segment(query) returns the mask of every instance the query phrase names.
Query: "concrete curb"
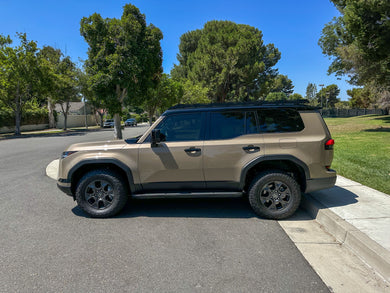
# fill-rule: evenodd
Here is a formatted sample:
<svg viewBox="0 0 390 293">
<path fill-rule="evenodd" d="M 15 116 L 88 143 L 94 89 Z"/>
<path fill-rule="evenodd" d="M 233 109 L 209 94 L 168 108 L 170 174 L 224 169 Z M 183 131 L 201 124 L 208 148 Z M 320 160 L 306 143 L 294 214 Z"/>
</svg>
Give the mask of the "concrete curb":
<svg viewBox="0 0 390 293">
<path fill-rule="evenodd" d="M 390 282 L 390 252 L 386 249 L 370 238 L 365 234 L 324 206 L 308 194 L 303 197 L 301 207 L 305 209 L 319 224 L 323 226 L 325 230 L 331 234 L 343 245 L 350 249 L 365 262 L 383 277 L 386 281 Z"/>
</svg>

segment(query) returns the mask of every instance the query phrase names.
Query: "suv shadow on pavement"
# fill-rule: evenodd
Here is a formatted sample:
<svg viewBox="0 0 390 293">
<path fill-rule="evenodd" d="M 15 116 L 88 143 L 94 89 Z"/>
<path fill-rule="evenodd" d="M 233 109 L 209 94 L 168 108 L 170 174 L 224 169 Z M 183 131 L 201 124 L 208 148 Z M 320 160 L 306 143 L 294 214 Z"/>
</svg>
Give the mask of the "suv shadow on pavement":
<svg viewBox="0 0 390 293">
<path fill-rule="evenodd" d="M 298 221 L 302 220 L 305 221 L 311 219 L 316 219 L 318 214 L 321 209 L 326 209 L 336 207 L 341 207 L 358 203 L 358 195 L 348 190 L 338 186 L 336 186 L 331 188 L 323 190 L 310 193 L 308 195 L 304 195 L 301 204 L 301 208 L 307 210 L 308 205 L 310 210 L 308 214 L 304 213 L 297 213 L 293 215 L 289 218 L 283 221 Z M 315 204 L 317 208 L 313 209 L 309 207 L 312 206 L 312 203 L 307 204 L 306 201 L 312 202 L 314 200 L 320 204 Z"/>
<path fill-rule="evenodd" d="M 173 217 L 192 218 L 251 218 L 256 217 L 263 220 L 267 220 L 256 215 L 251 208 L 246 197 L 241 198 L 210 198 L 188 199 L 133 199 L 128 202 L 121 213 L 113 218 L 159 217 L 164 217 L 169 218 Z M 328 200 L 326 208 L 345 206 L 357 203 L 357 195 L 341 187 L 335 186 L 335 187 L 321 191 L 310 193 L 315 198 L 323 198 L 325 193 L 331 193 L 337 195 L 332 197 L 332 201 Z M 302 215 L 300 212 L 283 221 L 291 221 L 308 220 L 307 215 Z M 76 216 L 90 218 L 90 216 L 77 206 L 71 210 Z M 322 192 L 321 196 L 316 197 L 316 194 Z"/>
<path fill-rule="evenodd" d="M 122 212 L 112 218 L 125 218 L 148 217 L 185 218 L 253 218 L 258 217 L 251 208 L 248 202 L 247 198 L 203 198 L 201 199 L 133 199 L 128 202 Z M 91 217 L 76 205 L 71 211 L 77 216 L 89 218 Z"/>
</svg>

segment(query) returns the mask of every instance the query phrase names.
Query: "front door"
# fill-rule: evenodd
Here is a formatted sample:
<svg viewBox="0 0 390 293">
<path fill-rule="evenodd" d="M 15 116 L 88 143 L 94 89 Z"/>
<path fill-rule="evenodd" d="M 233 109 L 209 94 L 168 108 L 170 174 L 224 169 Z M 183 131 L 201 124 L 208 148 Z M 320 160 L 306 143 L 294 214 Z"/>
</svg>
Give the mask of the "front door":
<svg viewBox="0 0 390 293">
<path fill-rule="evenodd" d="M 203 118 L 204 114 L 200 112 L 190 112 L 170 115 L 166 116 L 155 128 L 160 130 L 161 136 L 161 142 L 156 146 L 151 146 L 150 140 L 147 139 L 139 148 L 139 171 L 140 179 L 144 192 L 179 192 L 189 190 L 193 191 L 205 189 L 205 184 L 203 172 L 203 163 L 202 158 L 203 154 L 204 134 Z"/>
</svg>

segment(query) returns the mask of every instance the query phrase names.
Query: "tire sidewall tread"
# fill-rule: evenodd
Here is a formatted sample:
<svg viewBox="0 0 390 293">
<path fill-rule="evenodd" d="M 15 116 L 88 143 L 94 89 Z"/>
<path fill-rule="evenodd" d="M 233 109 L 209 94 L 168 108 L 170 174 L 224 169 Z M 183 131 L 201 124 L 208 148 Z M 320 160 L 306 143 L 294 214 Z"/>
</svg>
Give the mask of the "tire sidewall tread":
<svg viewBox="0 0 390 293">
<path fill-rule="evenodd" d="M 123 178 L 116 172 L 112 170 L 108 169 L 98 169 L 87 172 L 80 180 L 77 185 L 75 195 L 77 203 L 82 210 L 92 217 L 97 218 L 102 218 L 111 217 L 117 214 L 122 210 L 126 203 L 128 198 L 127 189 L 123 183 Z M 90 182 L 97 179 L 107 180 L 113 186 L 114 190 L 114 199 L 111 205 L 106 209 L 102 210 L 98 210 L 91 207 L 86 201 L 84 197 L 85 189 Z"/>
<path fill-rule="evenodd" d="M 278 170 L 271 170 L 269 171 L 261 172 L 253 179 L 248 189 L 248 197 L 250 205 L 257 215 L 263 218 L 273 219 L 278 220 L 287 218 L 294 214 L 298 208 L 300 204 L 301 198 L 301 192 L 300 187 L 294 178 L 282 171 Z M 261 188 L 268 182 L 273 180 L 277 181 L 281 181 L 289 187 L 291 192 L 291 196 L 290 199 L 292 203 L 282 210 L 273 212 L 268 209 L 262 205 L 259 199 L 259 193 Z"/>
</svg>

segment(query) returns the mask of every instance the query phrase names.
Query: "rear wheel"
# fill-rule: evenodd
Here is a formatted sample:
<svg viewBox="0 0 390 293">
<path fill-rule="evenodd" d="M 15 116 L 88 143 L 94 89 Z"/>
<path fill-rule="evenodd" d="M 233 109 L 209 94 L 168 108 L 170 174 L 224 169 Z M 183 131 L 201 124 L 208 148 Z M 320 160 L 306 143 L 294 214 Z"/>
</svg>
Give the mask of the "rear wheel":
<svg viewBox="0 0 390 293">
<path fill-rule="evenodd" d="M 301 192 L 298 183 L 289 175 L 280 171 L 267 171 L 269 172 L 264 172 L 255 177 L 248 190 L 248 195 L 250 204 L 254 211 L 261 217 L 272 219 L 283 219 L 288 217 L 295 213 L 299 206 L 301 199 Z"/>
<path fill-rule="evenodd" d="M 93 217 L 109 217 L 113 216 L 122 210 L 126 203 L 128 198 L 126 187 L 123 182 L 123 178 L 115 172 L 107 169 L 97 169 L 99 170 L 94 170 L 87 173 L 81 178 L 76 189 L 76 200 L 79 206 L 88 214 Z"/>
</svg>

